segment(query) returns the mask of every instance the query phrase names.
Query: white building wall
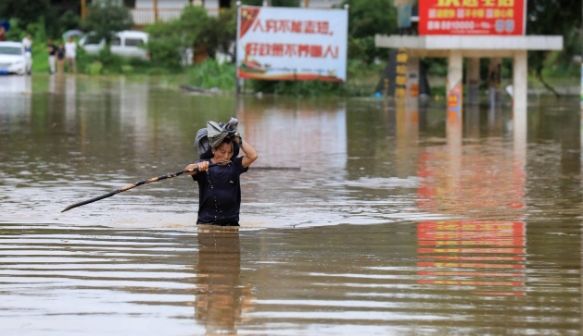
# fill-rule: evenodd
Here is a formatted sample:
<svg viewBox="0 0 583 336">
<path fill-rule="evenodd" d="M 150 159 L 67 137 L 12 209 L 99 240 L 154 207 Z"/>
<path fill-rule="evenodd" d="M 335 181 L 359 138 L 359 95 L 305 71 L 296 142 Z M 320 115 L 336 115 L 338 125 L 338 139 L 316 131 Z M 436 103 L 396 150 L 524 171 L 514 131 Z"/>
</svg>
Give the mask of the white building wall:
<svg viewBox="0 0 583 336">
<path fill-rule="evenodd" d="M 188 0 L 157 0 L 157 5 L 159 9 L 182 9 L 191 2 Z M 136 0 L 135 9 L 150 9 L 154 7 L 154 0 Z"/>
<path fill-rule="evenodd" d="M 205 8 L 218 8 L 219 6 L 219 1 L 217 0 L 205 0 L 204 3 Z"/>
<path fill-rule="evenodd" d="M 309 8 L 329 8 L 334 5 L 340 5 L 342 2 L 342 0 L 309 0 Z M 303 7 L 304 7 L 305 0 L 300 0 L 302 8 Z"/>
<path fill-rule="evenodd" d="M 157 0 L 158 8 L 182 8 L 191 2 L 188 0 Z M 329 8 L 334 5 L 340 5 L 342 2 L 342 0 L 309 0 L 309 8 Z M 136 9 L 140 9 L 153 8 L 153 0 L 136 0 Z M 219 5 L 218 0 L 204 0 L 205 8 L 218 8 Z M 305 0 L 300 0 L 300 5 L 303 7 L 305 3 Z"/>
</svg>

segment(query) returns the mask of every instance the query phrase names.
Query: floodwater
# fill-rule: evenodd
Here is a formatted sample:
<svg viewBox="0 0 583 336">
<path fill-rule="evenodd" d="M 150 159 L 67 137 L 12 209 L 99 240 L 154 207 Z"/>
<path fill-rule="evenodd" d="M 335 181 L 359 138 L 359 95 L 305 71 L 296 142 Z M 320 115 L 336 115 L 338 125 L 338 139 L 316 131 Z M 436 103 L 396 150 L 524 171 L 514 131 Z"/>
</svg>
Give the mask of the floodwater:
<svg viewBox="0 0 583 336">
<path fill-rule="evenodd" d="M 581 334 L 583 323 L 581 270 L 582 234 L 581 118 L 577 98 L 530 97 L 526 124 L 512 117 L 522 115 L 505 101 L 499 108 L 466 107 L 462 123 L 449 122 L 444 101 L 430 101 L 418 107 L 373 99 L 243 98 L 195 96 L 138 80 L 40 76 L 32 78 L 0 77 L 0 335 L 201 335 L 208 334 L 329 335 L 576 334 Z M 243 200 L 240 230 L 196 227 L 197 185 L 186 176 L 157 182 L 60 214 L 60 210 L 75 202 L 100 195 L 136 181 L 182 169 L 195 158 L 193 135 L 209 120 L 226 121 L 233 116 L 239 118 L 241 135 L 258 150 L 260 158 L 242 178 Z"/>
</svg>

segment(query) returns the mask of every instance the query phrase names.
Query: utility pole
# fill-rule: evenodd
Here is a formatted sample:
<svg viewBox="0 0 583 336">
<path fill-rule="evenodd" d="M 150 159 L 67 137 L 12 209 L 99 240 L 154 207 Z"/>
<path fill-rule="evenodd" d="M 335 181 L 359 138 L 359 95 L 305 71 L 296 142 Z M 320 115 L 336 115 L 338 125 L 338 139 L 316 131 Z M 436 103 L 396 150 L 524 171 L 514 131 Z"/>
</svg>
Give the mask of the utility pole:
<svg viewBox="0 0 583 336">
<path fill-rule="evenodd" d="M 86 0 L 81 0 L 81 18 L 84 19 L 86 14 Z"/>
<path fill-rule="evenodd" d="M 157 0 L 153 0 L 154 17 L 154 22 L 157 22 L 158 20 L 158 2 Z"/>
<path fill-rule="evenodd" d="M 581 26 L 582 46 L 581 63 L 581 83 L 580 100 L 580 104 L 582 111 L 583 109 L 583 0 L 582 3 L 582 7 Z"/>
<path fill-rule="evenodd" d="M 237 1 L 236 3 L 237 9 L 237 30 L 235 42 L 235 62 L 234 62 L 236 66 L 235 78 L 236 86 L 236 95 L 237 99 L 238 99 L 241 92 L 241 82 L 243 79 L 238 78 L 238 74 L 240 65 L 239 63 L 238 56 L 239 51 L 238 50 L 238 46 L 239 48 L 238 42 L 240 31 L 240 11 L 241 1 Z M 239 104 L 237 104 L 237 105 L 235 113 L 237 113 Z"/>
</svg>

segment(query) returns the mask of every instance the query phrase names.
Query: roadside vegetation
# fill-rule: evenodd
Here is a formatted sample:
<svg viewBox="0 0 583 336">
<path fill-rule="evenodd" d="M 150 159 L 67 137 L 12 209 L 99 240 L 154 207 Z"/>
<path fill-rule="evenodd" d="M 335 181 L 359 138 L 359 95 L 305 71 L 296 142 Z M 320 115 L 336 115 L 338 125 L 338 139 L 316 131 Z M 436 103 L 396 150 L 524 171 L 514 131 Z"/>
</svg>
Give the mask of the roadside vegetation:
<svg viewBox="0 0 583 336">
<path fill-rule="evenodd" d="M 152 60 L 146 61 L 124 58 L 110 53 L 109 44 L 97 55 L 88 55 L 82 48 L 78 48 L 77 63 L 77 72 L 91 75 L 133 74 L 144 75 L 176 75 L 185 84 L 205 89 L 214 89 L 229 93 L 235 91 L 234 45 L 236 33 L 236 9 L 222 11 L 218 17 L 209 16 L 204 8 L 187 6 L 178 20 L 159 22 L 144 28 L 149 34 L 149 42 L 146 46 Z M 274 81 L 246 81 L 244 87 L 245 92 L 258 92 L 288 95 L 312 96 L 316 95 L 367 96 L 372 95 L 388 58 L 388 50 L 376 48 L 374 42 L 374 34 L 397 34 L 397 12 L 392 0 L 344 0 L 340 6 L 349 5 L 347 83 Z M 109 42 L 113 31 L 128 29 L 133 26 L 128 9 L 118 6 L 114 0 L 104 0 L 103 5 L 90 7 L 84 20 L 72 12 L 57 13 L 49 0 L 36 0 L 23 7 L 20 0 L 1 0 L 0 5 L 0 19 L 10 18 L 11 27 L 6 39 L 20 41 L 29 32 L 33 37 L 33 73 L 48 73 L 47 41 L 50 37 L 57 43 L 62 41 L 61 33 L 70 29 L 80 29 L 94 32 Z M 550 35 L 564 35 L 565 49 L 559 52 L 529 52 L 530 77 L 551 91 L 556 80 L 578 78 L 580 71 L 580 63 L 574 61 L 574 55 L 581 55 L 581 2 L 574 0 L 560 0 L 550 3 L 533 0 L 527 0 L 527 34 Z M 445 77 L 447 73 L 446 59 L 424 59 L 430 77 Z M 272 0 L 272 6 L 299 7 L 301 0 Z M 502 74 L 503 78 L 511 78 L 512 60 L 504 60 Z M 242 0 L 243 5 L 261 5 L 263 0 Z M 481 64 L 482 78 L 486 78 L 488 63 L 485 59 Z"/>
</svg>

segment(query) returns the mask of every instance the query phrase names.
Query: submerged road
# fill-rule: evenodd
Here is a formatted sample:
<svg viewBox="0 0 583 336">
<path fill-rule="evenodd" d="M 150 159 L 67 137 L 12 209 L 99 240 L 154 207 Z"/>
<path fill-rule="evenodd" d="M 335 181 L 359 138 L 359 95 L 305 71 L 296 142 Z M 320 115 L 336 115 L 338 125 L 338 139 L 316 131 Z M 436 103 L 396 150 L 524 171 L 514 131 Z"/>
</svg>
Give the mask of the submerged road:
<svg viewBox="0 0 583 336">
<path fill-rule="evenodd" d="M 39 77 L 0 77 L 0 335 L 144 334 L 149 335 L 248 334 L 286 335 L 325 334 L 582 334 L 581 231 L 582 218 L 581 123 L 577 100 L 540 99 L 529 109 L 525 143 L 517 142 L 509 105 L 494 111 L 479 108 L 464 110 L 464 122 L 455 133 L 446 127 L 444 103 L 433 101 L 414 111 L 377 100 L 361 99 L 336 100 L 324 99 L 200 97 L 127 78 Z M 193 180 L 180 177 L 144 186 L 61 214 L 63 207 L 146 178 L 176 171 L 195 160 L 194 135 L 209 120 L 226 121 L 234 115 L 240 120 L 240 132 L 260 153 L 257 167 L 302 167 L 288 170 L 252 169 L 242 176 L 241 230 L 223 230 L 196 226 L 197 190 Z"/>
</svg>

